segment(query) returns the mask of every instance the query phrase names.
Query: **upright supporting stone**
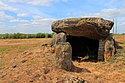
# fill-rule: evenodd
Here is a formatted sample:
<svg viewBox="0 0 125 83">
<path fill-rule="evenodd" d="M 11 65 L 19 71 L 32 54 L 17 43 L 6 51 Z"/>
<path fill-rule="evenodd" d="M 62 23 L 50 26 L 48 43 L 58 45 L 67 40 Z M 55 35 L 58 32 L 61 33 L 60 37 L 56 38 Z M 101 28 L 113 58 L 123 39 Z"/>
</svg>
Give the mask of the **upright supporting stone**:
<svg viewBox="0 0 125 83">
<path fill-rule="evenodd" d="M 104 51 L 105 49 L 104 54 L 104 58 L 105 62 L 115 55 L 116 51 L 116 47 L 115 44 L 116 46 L 115 41 L 113 38 L 111 34 L 105 39 L 104 47 Z"/>
<path fill-rule="evenodd" d="M 56 46 L 55 53 L 56 51 L 56 67 L 59 68 L 64 69 L 70 71 L 72 66 L 72 48 L 69 42 L 59 42 Z"/>
<path fill-rule="evenodd" d="M 66 42 L 66 34 L 62 32 L 61 32 L 57 34 L 55 34 L 53 35 L 52 44 L 53 46 L 57 46 L 55 45 L 58 44 L 58 42 Z"/>
<path fill-rule="evenodd" d="M 99 40 L 99 44 L 98 53 L 98 61 L 103 61 L 104 59 L 104 40 Z"/>
</svg>

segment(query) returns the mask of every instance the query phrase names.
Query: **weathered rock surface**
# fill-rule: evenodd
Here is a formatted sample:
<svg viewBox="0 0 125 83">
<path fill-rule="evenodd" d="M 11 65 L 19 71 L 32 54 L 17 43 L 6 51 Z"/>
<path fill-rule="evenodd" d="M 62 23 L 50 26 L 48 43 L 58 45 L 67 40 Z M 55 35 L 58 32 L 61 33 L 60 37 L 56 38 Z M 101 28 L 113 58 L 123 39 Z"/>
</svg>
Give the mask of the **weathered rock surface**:
<svg viewBox="0 0 125 83">
<path fill-rule="evenodd" d="M 54 46 L 55 48 L 56 44 L 58 44 L 60 42 L 66 42 L 66 34 L 64 33 L 57 33 L 59 34 L 54 34 L 53 37 L 52 42 L 52 46 Z"/>
<path fill-rule="evenodd" d="M 109 35 L 105 40 L 104 47 L 104 60 L 107 61 L 108 60 L 115 55 L 116 51 L 115 41 L 112 36 L 113 35 Z"/>
<path fill-rule="evenodd" d="M 57 33 L 63 32 L 70 35 L 71 36 L 82 36 L 87 37 L 93 39 L 101 39 L 105 38 L 109 35 L 109 31 L 111 30 L 114 23 L 113 22 L 108 20 L 104 20 L 103 18 L 70 18 L 66 19 L 60 20 L 53 22 L 52 27 L 52 31 L 56 32 Z"/>
<path fill-rule="evenodd" d="M 72 48 L 69 42 L 59 42 L 56 46 L 56 51 L 55 49 L 56 55 L 56 66 L 57 68 L 61 68 L 67 70 L 71 70 L 72 64 Z"/>
</svg>

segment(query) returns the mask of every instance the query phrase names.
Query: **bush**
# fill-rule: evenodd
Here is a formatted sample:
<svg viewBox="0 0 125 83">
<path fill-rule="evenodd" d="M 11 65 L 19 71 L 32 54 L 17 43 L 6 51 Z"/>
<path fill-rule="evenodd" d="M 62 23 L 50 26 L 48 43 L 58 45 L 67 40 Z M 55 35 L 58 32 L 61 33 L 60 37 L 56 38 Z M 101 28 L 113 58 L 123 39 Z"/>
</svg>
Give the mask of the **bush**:
<svg viewBox="0 0 125 83">
<path fill-rule="evenodd" d="M 32 38 L 52 38 L 53 32 L 52 34 L 44 33 L 30 34 L 17 33 L 11 34 L 5 33 L 7 34 L 0 34 L 0 39 L 19 39 Z"/>
<path fill-rule="evenodd" d="M 36 38 L 45 38 L 45 34 L 41 33 L 37 33 L 36 36 Z"/>
<path fill-rule="evenodd" d="M 45 38 L 48 38 L 48 34 L 45 34 Z"/>
</svg>

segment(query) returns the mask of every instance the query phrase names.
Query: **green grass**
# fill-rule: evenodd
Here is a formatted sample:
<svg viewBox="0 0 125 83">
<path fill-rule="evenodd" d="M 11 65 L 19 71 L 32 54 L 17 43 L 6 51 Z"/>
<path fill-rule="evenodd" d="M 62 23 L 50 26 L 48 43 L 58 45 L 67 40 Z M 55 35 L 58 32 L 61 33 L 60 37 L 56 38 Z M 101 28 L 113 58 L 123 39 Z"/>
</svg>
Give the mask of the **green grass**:
<svg viewBox="0 0 125 83">
<path fill-rule="evenodd" d="M 122 44 L 125 44 L 125 41 L 122 41 Z"/>
<path fill-rule="evenodd" d="M 27 46 L 8 46 L 4 47 L 0 47 L 0 52 L 9 51 L 14 50 L 12 51 L 17 50 L 22 50 L 22 51 L 27 49 L 29 47 Z"/>
<path fill-rule="evenodd" d="M 3 55 L 0 55 L 0 67 L 4 65 L 4 60 L 5 60 Z"/>
<path fill-rule="evenodd" d="M 121 60 L 124 62 L 125 62 L 125 59 Z"/>
<path fill-rule="evenodd" d="M 5 47 L 1 48 L 0 47 L 0 52 L 2 52 L 6 51 L 7 48 Z"/>
<path fill-rule="evenodd" d="M 111 59 L 107 62 L 111 63 L 115 63 L 120 61 L 121 62 L 125 62 L 125 50 L 123 49 L 117 49 L 117 52 L 114 57 L 110 58 Z"/>
</svg>

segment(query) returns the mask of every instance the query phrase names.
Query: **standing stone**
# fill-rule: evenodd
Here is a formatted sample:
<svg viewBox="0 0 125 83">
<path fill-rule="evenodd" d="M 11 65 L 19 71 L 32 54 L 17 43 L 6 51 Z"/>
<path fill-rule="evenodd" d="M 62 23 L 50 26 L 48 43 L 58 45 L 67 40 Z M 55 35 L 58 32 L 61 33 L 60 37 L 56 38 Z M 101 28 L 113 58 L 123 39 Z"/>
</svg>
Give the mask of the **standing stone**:
<svg viewBox="0 0 125 83">
<path fill-rule="evenodd" d="M 55 51 L 56 45 L 60 42 L 66 42 L 66 34 L 62 32 L 58 33 L 59 34 L 55 33 L 53 36 L 53 38 L 51 43 L 52 49 L 53 54 Z"/>
<path fill-rule="evenodd" d="M 71 43 L 65 42 L 59 42 L 56 46 L 55 52 L 56 54 L 56 64 L 57 68 L 65 69 L 66 70 L 70 71 L 72 66 L 72 48 L 70 44 Z"/>
<path fill-rule="evenodd" d="M 61 33 L 55 34 L 53 36 L 52 42 L 52 46 L 56 46 L 57 43 L 58 45 L 58 42 L 66 42 L 66 34 L 62 32 Z"/>
<path fill-rule="evenodd" d="M 104 59 L 104 40 L 99 40 L 99 44 L 98 53 L 98 61 L 103 61 Z"/>
<path fill-rule="evenodd" d="M 114 56 L 116 52 L 115 41 L 112 36 L 113 35 L 109 35 L 105 40 L 104 47 L 104 51 L 105 49 L 104 54 L 104 59 L 105 61 L 109 60 L 112 56 Z"/>
</svg>

